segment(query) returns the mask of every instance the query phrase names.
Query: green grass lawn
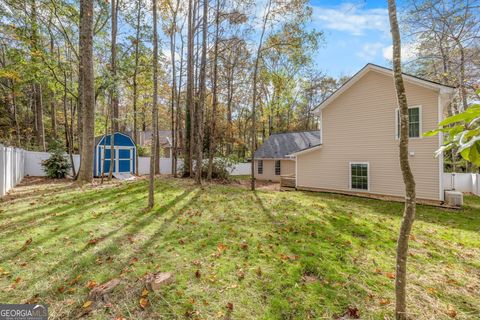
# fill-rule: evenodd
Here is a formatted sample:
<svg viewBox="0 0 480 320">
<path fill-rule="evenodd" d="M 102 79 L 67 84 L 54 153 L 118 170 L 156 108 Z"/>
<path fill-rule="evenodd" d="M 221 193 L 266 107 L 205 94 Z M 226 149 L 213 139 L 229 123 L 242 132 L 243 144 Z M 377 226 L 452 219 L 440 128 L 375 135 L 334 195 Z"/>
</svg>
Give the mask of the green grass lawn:
<svg viewBox="0 0 480 320">
<path fill-rule="evenodd" d="M 152 211 L 145 210 L 147 199 L 147 180 L 79 189 L 67 181 L 53 183 L 43 182 L 21 186 L 0 203 L 0 303 L 48 303 L 51 319 L 70 319 L 87 312 L 86 317 L 97 319 L 184 319 L 330 319 L 340 317 L 349 309 L 358 308 L 362 320 L 393 318 L 395 246 L 403 204 L 330 194 L 305 192 L 250 191 L 235 185 L 211 185 L 200 189 L 187 180 L 159 178 L 156 188 L 156 205 Z M 466 206 L 461 210 L 449 210 L 419 205 L 413 232 L 409 261 L 408 306 L 413 319 L 480 319 L 480 198 L 466 197 Z M 139 303 L 144 287 L 142 279 L 147 272 L 170 271 L 175 273 L 176 281 L 159 291 L 147 293 L 148 305 L 143 309 Z M 104 303 L 92 308 L 83 308 L 91 287 L 114 278 L 121 278 L 121 283 Z"/>
</svg>

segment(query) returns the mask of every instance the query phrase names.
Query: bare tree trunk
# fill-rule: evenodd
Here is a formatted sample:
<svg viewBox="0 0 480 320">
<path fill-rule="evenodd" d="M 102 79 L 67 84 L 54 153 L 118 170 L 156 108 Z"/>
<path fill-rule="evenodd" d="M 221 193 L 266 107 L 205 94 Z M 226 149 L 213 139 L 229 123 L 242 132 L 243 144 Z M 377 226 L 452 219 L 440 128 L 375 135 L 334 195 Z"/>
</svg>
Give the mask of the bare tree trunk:
<svg viewBox="0 0 480 320">
<path fill-rule="evenodd" d="M 108 180 L 111 180 L 113 176 L 113 171 L 115 164 L 115 134 L 118 130 L 119 127 L 118 122 L 118 110 L 119 106 L 116 74 L 116 59 L 117 43 L 116 45 L 117 37 L 117 28 L 118 6 L 117 0 L 111 0 L 111 57 L 110 66 L 111 76 L 113 80 L 112 86 L 110 92 L 111 114 L 111 125 L 110 148 L 110 162 Z M 116 168 L 117 173 L 119 168 Z"/>
<path fill-rule="evenodd" d="M 81 78 L 83 78 L 83 86 L 82 121 L 83 125 L 82 136 L 81 161 L 80 169 L 78 175 L 78 181 L 88 183 L 93 182 L 94 146 L 94 126 L 95 96 L 94 83 L 93 60 L 93 0 L 81 0 L 80 5 L 83 13 L 80 23 L 82 27 L 82 32 L 80 36 L 82 44 L 80 53 L 81 59 L 80 64 L 83 65 L 82 70 Z"/>
<path fill-rule="evenodd" d="M 218 63 L 218 46 L 219 36 L 220 14 L 220 0 L 216 0 L 216 4 L 215 25 L 215 38 L 213 64 L 213 71 L 212 106 L 211 123 L 210 127 L 209 152 L 209 157 L 207 179 L 209 182 L 212 179 L 213 163 L 215 152 L 216 147 L 215 143 L 216 137 L 215 138 L 216 132 L 215 133 L 216 125 L 216 118 L 218 98 L 217 95 Z"/>
<path fill-rule="evenodd" d="M 409 138 L 409 125 L 408 106 L 402 74 L 401 65 L 401 39 L 398 25 L 395 0 L 388 0 L 388 7 L 393 47 L 393 66 L 395 86 L 397 94 L 397 98 L 400 111 L 401 127 L 399 146 L 399 151 L 400 165 L 405 186 L 405 207 L 397 244 L 396 271 L 395 286 L 396 302 L 395 315 L 397 320 L 407 320 L 406 297 L 407 263 L 409 238 L 415 217 L 416 209 L 416 194 L 414 177 L 410 167 L 408 150 Z"/>
<path fill-rule="evenodd" d="M 186 131 L 184 149 L 184 176 L 191 176 L 192 172 L 191 142 L 193 134 L 192 126 L 193 124 L 192 118 L 194 101 L 193 100 L 193 91 L 194 73 L 193 75 L 194 36 L 193 27 L 194 29 L 193 12 L 193 0 L 189 0 L 188 5 L 188 24 L 187 47 L 187 85 L 186 92 L 185 125 Z"/>
<path fill-rule="evenodd" d="M 177 153 L 177 157 L 175 159 L 175 165 L 177 169 L 178 163 L 178 148 L 182 149 L 183 145 L 183 141 L 184 133 L 182 125 L 182 115 L 180 105 L 181 97 L 181 93 L 183 82 L 183 70 L 184 58 L 183 60 L 184 54 L 184 42 L 181 30 L 179 35 L 181 40 L 180 61 L 179 78 L 178 91 L 176 105 L 176 127 L 177 139 L 175 140 L 175 144 L 174 149 Z"/>
<path fill-rule="evenodd" d="M 118 0 L 111 0 L 111 74 L 113 81 L 111 92 L 112 112 L 111 116 L 112 126 L 112 132 L 116 132 L 119 131 L 119 106 L 118 95 L 117 82 L 116 75 L 117 77 L 116 67 L 117 37 L 117 30 L 118 8 Z M 113 142 L 110 143 L 113 144 Z"/>
<path fill-rule="evenodd" d="M 70 160 L 72 169 L 72 173 L 74 177 L 76 176 L 76 172 L 75 165 L 73 157 L 73 142 L 70 135 L 70 131 L 68 123 L 67 108 L 67 78 L 66 71 L 64 71 L 64 80 L 65 86 L 64 84 L 63 102 L 64 124 L 66 147 Z"/>
<path fill-rule="evenodd" d="M 12 102 L 13 108 L 14 120 L 16 135 L 16 142 L 18 147 L 22 146 L 21 145 L 21 139 L 20 128 L 18 118 L 18 112 L 16 102 L 16 94 L 14 84 L 12 80 L 11 82 L 11 86 Z"/>
<path fill-rule="evenodd" d="M 45 137 L 43 117 L 43 92 L 41 83 L 37 79 L 33 79 L 33 91 L 35 111 L 35 118 L 36 140 L 37 144 L 43 152 L 46 150 L 45 141 Z M 38 63 L 37 52 L 39 49 L 38 22 L 37 21 L 37 9 L 36 0 L 30 0 L 31 12 L 30 11 L 31 25 L 31 59 L 34 64 Z M 38 74 L 34 74 L 35 78 Z"/>
<path fill-rule="evenodd" d="M 36 134 L 37 143 L 41 150 L 44 151 L 46 150 L 45 139 L 45 135 L 43 117 L 43 94 L 42 85 L 36 82 L 34 85 L 35 106 Z"/>
<path fill-rule="evenodd" d="M 155 174 L 160 174 L 160 144 L 158 132 L 158 118 L 157 120 L 156 126 L 157 128 L 157 133 L 155 142 L 156 146 L 155 153 L 156 151 L 155 157 L 156 155 L 155 170 Z"/>
<path fill-rule="evenodd" d="M 196 145 L 197 143 L 196 172 L 196 183 L 200 185 L 202 184 L 202 174 L 203 152 L 203 139 L 204 135 L 203 130 L 203 111 L 205 107 L 206 103 L 206 70 L 207 48 L 208 15 L 209 0 L 204 0 L 203 9 L 203 13 L 202 48 L 200 70 L 199 98 L 198 108 L 196 108 L 197 138 Z"/>
<path fill-rule="evenodd" d="M 257 89 L 257 85 L 259 64 L 261 57 L 263 42 L 264 35 L 266 30 L 266 26 L 272 3 L 272 0 L 269 0 L 264 16 L 261 34 L 256 54 L 253 78 L 253 85 L 252 108 L 252 136 L 251 159 L 251 190 L 254 191 L 255 189 L 255 182 L 254 167 L 255 169 L 254 153 L 256 150 L 256 113 Z"/>
<path fill-rule="evenodd" d="M 170 45 L 171 53 L 172 75 L 171 98 L 171 127 L 172 147 L 171 168 L 171 172 L 175 178 L 177 176 L 176 167 L 176 156 L 177 158 L 176 143 L 177 136 L 176 129 L 177 129 L 176 122 L 176 117 L 175 110 L 177 89 L 176 86 L 176 68 L 175 61 L 176 31 L 176 23 L 177 13 L 179 5 L 179 1 L 177 1 L 175 9 L 171 8 L 172 16 L 172 24 L 170 32 Z"/>
<path fill-rule="evenodd" d="M 227 74 L 227 121 L 228 125 L 227 142 L 227 154 L 231 153 L 233 149 L 233 139 L 234 141 L 233 132 L 233 122 L 232 115 L 233 109 L 234 83 L 235 68 L 237 63 L 237 58 L 235 58 L 233 63 L 229 67 Z"/>
<path fill-rule="evenodd" d="M 79 36 L 79 46 L 78 50 L 79 52 L 78 75 L 78 81 L 77 92 L 78 90 L 77 99 L 77 130 L 78 148 L 80 152 L 82 150 L 83 128 L 83 112 L 84 96 L 83 98 L 84 91 L 83 84 L 84 66 L 82 60 L 82 52 L 84 51 L 83 46 L 84 37 Z M 80 0 L 79 18 L 83 22 L 85 13 L 84 10 L 83 0 Z M 79 35 L 85 34 L 84 27 L 81 22 L 79 25 Z"/>
<path fill-rule="evenodd" d="M 155 173 L 155 163 L 158 162 L 157 154 L 156 149 L 157 149 L 158 131 L 158 113 L 157 109 L 158 97 L 158 51 L 157 16 L 157 5 L 156 1 L 153 1 L 153 59 L 152 63 L 153 73 L 153 92 L 152 115 L 152 128 L 151 147 L 150 166 L 149 181 L 149 185 L 148 208 L 153 208 L 154 204 L 154 195 Z"/>
<path fill-rule="evenodd" d="M 108 115 L 109 113 L 108 108 L 109 110 L 108 106 L 107 109 L 105 113 L 106 118 L 105 121 L 104 131 L 103 146 L 103 157 L 101 157 L 101 183 L 102 185 L 104 181 L 105 171 L 105 152 L 106 140 L 108 132 L 108 125 L 109 119 Z M 110 169 L 112 166 L 112 162 L 110 162 Z"/>
<path fill-rule="evenodd" d="M 141 5 L 141 1 L 139 0 L 137 2 L 137 12 L 136 29 L 135 52 L 135 61 L 133 79 L 133 111 L 134 115 L 133 124 L 133 138 L 136 145 L 138 144 L 137 112 L 138 94 L 138 85 L 137 81 L 139 61 L 139 53 L 140 31 Z M 138 175 L 138 151 L 135 154 L 135 174 Z"/>
<path fill-rule="evenodd" d="M 460 66 L 459 85 L 460 93 L 462 101 L 462 105 L 464 111 L 468 108 L 467 93 L 466 87 L 465 84 L 465 50 L 462 44 L 457 37 L 455 40 L 459 48 L 460 54 Z"/>
<path fill-rule="evenodd" d="M 50 90 L 50 109 L 51 119 L 52 135 L 53 139 L 57 139 L 57 129 L 56 108 L 56 101 L 55 92 L 52 90 Z M 52 36 L 50 38 L 50 53 L 52 57 L 55 56 L 54 47 L 54 40 Z"/>
</svg>

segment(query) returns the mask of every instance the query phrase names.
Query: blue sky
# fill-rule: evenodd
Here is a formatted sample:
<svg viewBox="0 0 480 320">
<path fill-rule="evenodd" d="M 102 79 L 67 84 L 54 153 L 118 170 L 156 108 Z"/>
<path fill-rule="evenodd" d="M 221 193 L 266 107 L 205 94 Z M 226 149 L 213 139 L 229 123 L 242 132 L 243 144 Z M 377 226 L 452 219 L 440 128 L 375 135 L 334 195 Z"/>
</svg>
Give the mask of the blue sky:
<svg viewBox="0 0 480 320">
<path fill-rule="evenodd" d="M 391 56 L 391 41 L 389 27 L 387 0 L 358 1 L 310 0 L 310 4 L 313 9 L 311 26 L 324 32 L 326 41 L 325 46 L 320 48 L 315 56 L 316 66 L 331 76 L 352 75 L 366 64 L 370 62 L 389 67 L 390 63 L 387 57 Z M 408 52 L 403 54 L 408 57 Z M 401 7 L 401 3 L 396 4 Z"/>
</svg>

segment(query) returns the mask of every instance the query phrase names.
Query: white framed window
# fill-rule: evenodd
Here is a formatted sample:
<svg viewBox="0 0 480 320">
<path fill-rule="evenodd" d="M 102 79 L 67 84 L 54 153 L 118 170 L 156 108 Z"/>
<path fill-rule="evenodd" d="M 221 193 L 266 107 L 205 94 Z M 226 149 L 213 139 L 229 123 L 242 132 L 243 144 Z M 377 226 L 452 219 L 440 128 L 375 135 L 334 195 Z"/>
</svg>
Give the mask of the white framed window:
<svg viewBox="0 0 480 320">
<path fill-rule="evenodd" d="M 409 138 L 414 139 L 421 138 L 422 134 L 422 110 L 421 106 L 413 106 L 408 108 L 409 116 Z M 400 113 L 399 108 L 395 108 L 395 138 L 398 139 L 400 138 L 401 125 L 400 124 Z"/>
<path fill-rule="evenodd" d="M 258 160 L 257 163 L 257 173 L 259 174 L 263 174 L 263 160 Z"/>
<path fill-rule="evenodd" d="M 280 175 L 281 173 L 281 161 L 279 160 L 275 160 L 275 175 Z"/>
<path fill-rule="evenodd" d="M 369 166 L 368 162 L 349 162 L 350 190 L 358 190 L 369 191 L 370 189 Z"/>
</svg>

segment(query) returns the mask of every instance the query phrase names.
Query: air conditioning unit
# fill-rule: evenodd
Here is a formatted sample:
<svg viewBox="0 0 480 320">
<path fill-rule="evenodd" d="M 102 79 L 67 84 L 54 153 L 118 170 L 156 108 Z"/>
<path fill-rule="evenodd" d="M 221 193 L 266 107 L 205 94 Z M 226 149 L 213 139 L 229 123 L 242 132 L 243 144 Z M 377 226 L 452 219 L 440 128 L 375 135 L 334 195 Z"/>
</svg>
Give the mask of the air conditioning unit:
<svg viewBox="0 0 480 320">
<path fill-rule="evenodd" d="M 446 204 L 453 206 L 459 206 L 459 207 L 463 205 L 463 193 L 459 191 L 449 190 L 451 191 L 445 191 L 445 200 Z"/>
</svg>

